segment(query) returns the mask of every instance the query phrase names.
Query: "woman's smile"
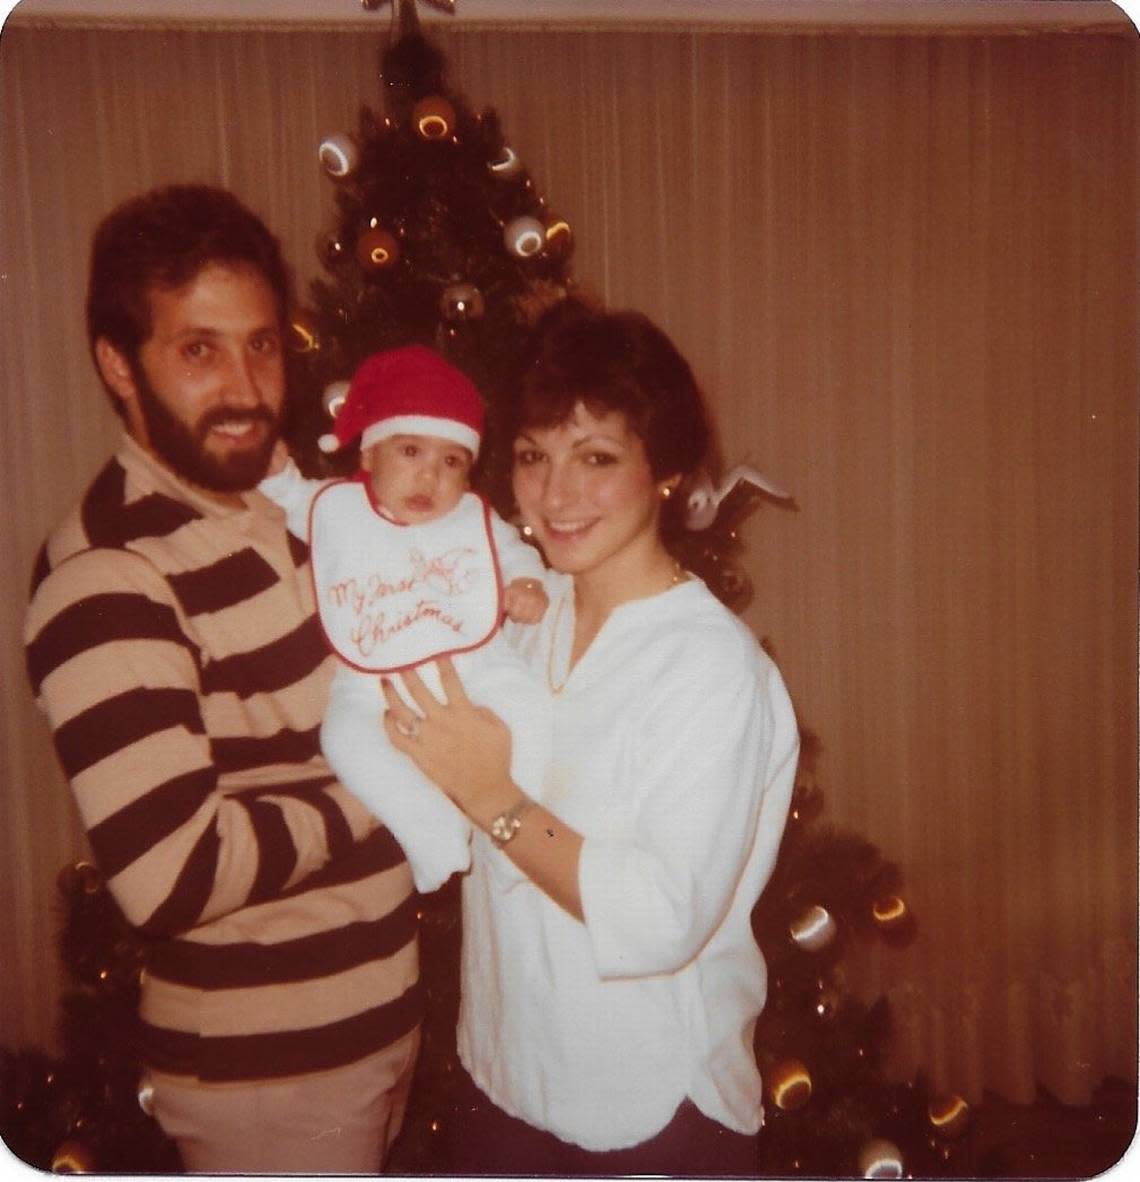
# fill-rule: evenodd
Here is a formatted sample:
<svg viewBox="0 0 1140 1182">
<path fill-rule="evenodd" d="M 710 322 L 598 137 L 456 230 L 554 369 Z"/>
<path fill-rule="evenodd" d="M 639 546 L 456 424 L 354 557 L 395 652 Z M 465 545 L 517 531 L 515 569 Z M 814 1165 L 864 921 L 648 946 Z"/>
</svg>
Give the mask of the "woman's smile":
<svg viewBox="0 0 1140 1182">
<path fill-rule="evenodd" d="M 598 519 L 597 518 L 569 521 L 548 519 L 544 521 L 545 533 L 558 541 L 571 541 L 585 535 Z"/>
<path fill-rule="evenodd" d="M 516 442 L 514 457 L 514 491 L 523 517 L 531 526 L 550 564 L 564 573 L 583 575 L 624 567 L 634 555 L 653 550 L 657 544 L 658 493 L 642 441 L 620 412 L 608 411 L 598 416 L 579 403 L 569 421 L 552 427 L 537 427 L 524 432 Z"/>
</svg>

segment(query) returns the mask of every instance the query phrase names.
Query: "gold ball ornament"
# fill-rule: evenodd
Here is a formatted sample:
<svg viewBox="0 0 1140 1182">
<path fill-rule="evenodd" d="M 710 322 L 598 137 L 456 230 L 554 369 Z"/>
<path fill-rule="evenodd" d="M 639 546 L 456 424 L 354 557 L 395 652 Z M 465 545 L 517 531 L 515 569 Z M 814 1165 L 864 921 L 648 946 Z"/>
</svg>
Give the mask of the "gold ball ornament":
<svg viewBox="0 0 1140 1182">
<path fill-rule="evenodd" d="M 288 346 L 292 352 L 299 354 L 310 354 L 318 352 L 320 348 L 320 339 L 315 316 L 306 309 L 297 309 L 290 317 L 288 340 Z"/>
<path fill-rule="evenodd" d="M 860 1175 L 868 1179 L 897 1179 L 903 1177 L 904 1165 L 900 1149 L 892 1142 L 883 1138 L 876 1138 L 867 1142 L 860 1150 L 858 1164 Z"/>
<path fill-rule="evenodd" d="M 57 1174 L 88 1173 L 94 1172 L 96 1164 L 92 1149 L 81 1141 L 70 1139 L 61 1143 L 53 1155 L 50 1171 Z"/>
<path fill-rule="evenodd" d="M 392 268 L 398 261 L 401 253 L 398 241 L 393 234 L 377 225 L 363 232 L 356 243 L 356 258 L 361 267 L 368 272 L 381 272 Z"/>
<path fill-rule="evenodd" d="M 815 952 L 821 950 L 831 943 L 837 932 L 837 925 L 832 915 L 822 906 L 817 904 L 809 907 L 790 925 L 789 933 L 794 943 L 804 951 Z"/>
<path fill-rule="evenodd" d="M 800 1060 L 792 1058 L 775 1063 L 766 1073 L 766 1088 L 769 1100 L 779 1111 L 790 1112 L 797 1111 L 805 1106 L 811 1098 L 812 1090 L 812 1080 L 808 1068 Z"/>
<path fill-rule="evenodd" d="M 961 1096 L 953 1094 L 934 1098 L 928 1103 L 928 1117 L 931 1129 L 943 1139 L 957 1139 L 965 1133 L 970 1123 L 970 1106 Z"/>
<path fill-rule="evenodd" d="M 535 217 L 524 215 L 510 221 L 504 228 L 504 243 L 511 254 L 519 258 L 530 258 L 540 254 L 546 246 L 546 227 Z"/>
<path fill-rule="evenodd" d="M 882 937 L 892 943 L 901 944 L 908 942 L 915 934 L 916 926 L 913 914 L 905 901 L 898 894 L 888 894 L 875 899 L 871 906 L 872 920 Z"/>
<path fill-rule="evenodd" d="M 545 254 L 552 259 L 561 260 L 569 256 L 573 249 L 573 235 L 569 223 L 563 219 L 559 218 L 549 222 L 545 229 Z"/>
<path fill-rule="evenodd" d="M 413 108 L 412 120 L 417 132 L 423 139 L 435 142 L 447 139 L 452 135 L 456 122 L 455 109 L 444 96 L 432 95 L 419 100 Z"/>
</svg>

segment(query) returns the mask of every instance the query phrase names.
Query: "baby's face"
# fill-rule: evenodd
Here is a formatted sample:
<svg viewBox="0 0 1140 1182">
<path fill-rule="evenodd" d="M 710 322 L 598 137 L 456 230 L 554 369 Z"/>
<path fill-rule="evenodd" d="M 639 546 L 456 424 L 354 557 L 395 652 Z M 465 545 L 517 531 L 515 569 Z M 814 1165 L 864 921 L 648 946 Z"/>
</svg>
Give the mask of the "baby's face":
<svg viewBox="0 0 1140 1182">
<path fill-rule="evenodd" d="M 412 434 L 398 434 L 380 440 L 362 453 L 362 466 L 369 472 L 373 497 L 395 520 L 403 524 L 416 524 L 433 520 L 453 509 L 467 488 L 473 457 L 468 448 L 435 436 Z"/>
</svg>

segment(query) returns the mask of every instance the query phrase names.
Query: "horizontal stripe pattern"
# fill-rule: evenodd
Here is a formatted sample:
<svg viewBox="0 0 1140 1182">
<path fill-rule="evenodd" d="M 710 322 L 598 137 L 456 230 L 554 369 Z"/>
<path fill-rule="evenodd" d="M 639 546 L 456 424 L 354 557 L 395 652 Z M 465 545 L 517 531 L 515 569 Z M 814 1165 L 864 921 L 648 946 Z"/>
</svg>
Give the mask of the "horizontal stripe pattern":
<svg viewBox="0 0 1140 1182">
<path fill-rule="evenodd" d="M 300 568 L 305 567 L 308 562 L 310 554 L 309 548 L 306 542 L 292 534 L 288 534 L 288 538 L 289 550 L 295 567 Z"/>
<path fill-rule="evenodd" d="M 277 763 L 303 763 L 315 756 L 319 749 L 319 725 L 303 732 L 285 729 L 270 735 L 220 738 L 213 740 L 211 746 L 219 773 L 244 771 Z"/>
<path fill-rule="evenodd" d="M 96 859 L 104 875 L 111 878 L 144 854 L 156 839 L 161 840 L 190 820 L 207 801 L 216 786 L 216 777 L 212 768 L 204 767 L 175 777 L 155 787 L 99 822 L 89 826 L 88 835 Z"/>
<path fill-rule="evenodd" d="M 255 649 L 211 661 L 202 674 L 202 689 L 205 694 L 233 693 L 244 699 L 259 693 L 271 693 L 285 688 L 307 677 L 327 659 L 328 650 L 316 617 L 309 617 L 292 630 Z"/>
<path fill-rule="evenodd" d="M 74 778 L 87 768 L 127 746 L 164 730 L 181 727 L 193 734 L 204 734 L 204 728 L 199 711 L 197 697 L 192 691 L 183 689 L 140 689 L 119 694 L 85 711 L 74 719 L 58 727 L 55 733 L 56 749 L 68 778 Z"/>
<path fill-rule="evenodd" d="M 47 624 L 26 649 L 26 664 L 33 693 L 38 696 L 47 673 L 83 652 L 99 644 L 130 640 L 152 640 L 176 643 L 194 652 L 180 628 L 176 614 L 170 606 L 157 603 L 138 593 L 120 592 L 91 596 L 69 606 Z"/>
<path fill-rule="evenodd" d="M 371 1007 L 351 1017 L 305 1029 L 280 1032 L 209 1037 L 158 1027 L 144 1021 L 141 1025 L 141 1042 L 145 1059 L 159 1070 L 183 1074 L 187 1064 L 195 1064 L 197 1077 L 212 1082 L 281 1077 L 328 1069 L 362 1058 L 361 1048 L 379 1048 L 393 1043 L 411 1031 L 423 1018 L 422 992 L 418 981 L 394 1000 Z"/>
<path fill-rule="evenodd" d="M 365 870 L 377 873 L 389 871 L 405 862 L 404 853 L 392 834 L 386 827 L 381 827 L 369 835 L 367 841 L 355 844 L 353 848 L 353 856 L 358 859 L 367 854 L 367 863 L 355 861 L 352 856 L 331 861 L 308 877 L 304 882 L 282 893 L 282 899 L 311 890 L 343 887 L 360 879 Z"/>
<path fill-rule="evenodd" d="M 410 896 L 404 903 L 380 918 L 352 923 L 332 931 L 321 932 L 271 944 L 246 942 L 217 945 L 194 944 L 186 940 L 170 941 L 148 959 L 148 972 L 172 983 L 208 990 L 244 988 L 259 984 L 277 984 L 314 978 L 344 971 L 373 958 L 392 956 L 415 938 L 417 927 L 417 898 Z"/>
<path fill-rule="evenodd" d="M 200 519 L 201 514 L 188 504 L 153 491 L 137 497 L 128 497 L 128 474 L 124 463 L 117 457 L 109 462 L 94 480 L 80 508 L 82 527 L 92 548 L 122 548 L 139 539 L 171 536 L 190 522 Z"/>
<path fill-rule="evenodd" d="M 343 814 L 329 795 L 322 790 L 302 789 L 294 787 L 281 790 L 275 790 L 274 794 L 284 794 L 308 801 L 320 814 L 324 824 L 326 841 L 331 859 L 348 853 L 353 843 L 353 838 Z"/>
<path fill-rule="evenodd" d="M 250 1079 L 320 1070 L 361 1059 L 403 1036 L 419 1021 L 415 898 L 406 862 L 398 844 L 331 775 L 318 746 L 331 662 L 314 614 L 306 546 L 287 536 L 277 517 L 224 510 L 198 498 L 129 442 L 96 478 L 77 511 L 49 538 L 37 560 L 25 651 L 29 681 L 50 719 L 58 754 L 88 828 L 92 850 L 124 912 L 149 942 L 143 998 L 148 1055 L 154 1066 L 213 1079 Z M 202 1005 L 177 999 L 170 989 L 201 993 Z"/>
<path fill-rule="evenodd" d="M 216 828 L 208 828 L 201 834 L 177 876 L 174 885 L 162 903 L 140 927 L 142 935 L 156 942 L 168 937 L 171 932 L 185 930 L 199 921 L 210 892 L 218 861 L 221 844 Z"/>
<path fill-rule="evenodd" d="M 247 548 L 196 569 L 172 573 L 168 577 L 171 588 L 187 615 L 192 616 L 220 611 L 238 604 L 272 587 L 277 581 L 276 573 L 255 550 Z"/>
</svg>

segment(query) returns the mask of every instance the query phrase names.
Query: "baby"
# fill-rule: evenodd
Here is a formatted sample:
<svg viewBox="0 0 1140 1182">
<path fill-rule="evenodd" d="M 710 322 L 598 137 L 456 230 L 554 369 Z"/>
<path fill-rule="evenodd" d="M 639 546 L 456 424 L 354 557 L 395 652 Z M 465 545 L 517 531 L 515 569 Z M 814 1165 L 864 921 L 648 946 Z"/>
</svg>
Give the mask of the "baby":
<svg viewBox="0 0 1140 1182">
<path fill-rule="evenodd" d="M 512 775 L 521 786 L 540 787 L 550 735 L 539 716 L 543 696 L 526 665 L 501 634 L 502 616 L 523 624 L 539 622 L 547 606 L 540 555 L 467 484 L 482 439 L 483 403 L 471 380 L 427 347 L 407 346 L 371 355 L 355 372 L 332 434 L 319 440 L 327 451 L 361 440 L 361 471 L 348 480 L 307 481 L 283 453 L 275 462 L 282 466 L 258 487 L 285 510 L 290 531 L 309 542 L 319 619 L 338 661 L 321 734 L 323 752 L 341 781 L 387 825 L 403 848 L 419 891 L 427 893 L 470 864 L 471 826 L 456 806 L 386 739 L 381 720 L 385 705 L 379 680 L 413 666 L 441 698 L 436 667 L 417 668 L 439 656 L 451 656 L 472 701 L 494 710 L 512 731 Z"/>
</svg>

